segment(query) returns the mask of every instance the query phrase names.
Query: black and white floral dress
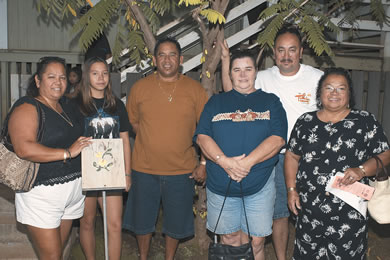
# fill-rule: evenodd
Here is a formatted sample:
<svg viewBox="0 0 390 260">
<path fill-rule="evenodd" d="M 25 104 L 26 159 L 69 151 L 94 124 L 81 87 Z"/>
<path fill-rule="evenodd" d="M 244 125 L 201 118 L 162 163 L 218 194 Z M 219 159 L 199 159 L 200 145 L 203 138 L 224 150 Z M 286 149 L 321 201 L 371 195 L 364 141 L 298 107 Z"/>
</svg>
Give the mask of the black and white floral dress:
<svg viewBox="0 0 390 260">
<path fill-rule="evenodd" d="M 372 114 L 366 111 L 352 110 L 346 118 L 334 124 L 320 121 L 317 116 L 316 112 L 305 113 L 298 119 L 293 129 L 287 149 L 300 157 L 297 175 L 297 184 L 302 208 L 299 212 L 296 222 L 296 235 L 293 259 L 298 260 L 331 259 L 343 260 L 364 259 L 367 246 L 367 221 L 358 211 L 331 194 L 327 195 L 325 191 L 326 183 L 338 172 L 344 172 L 347 168 L 358 167 L 375 154 L 379 154 L 389 149 L 389 144 L 382 127 Z M 368 182 L 367 178 L 363 178 L 360 182 Z"/>
</svg>

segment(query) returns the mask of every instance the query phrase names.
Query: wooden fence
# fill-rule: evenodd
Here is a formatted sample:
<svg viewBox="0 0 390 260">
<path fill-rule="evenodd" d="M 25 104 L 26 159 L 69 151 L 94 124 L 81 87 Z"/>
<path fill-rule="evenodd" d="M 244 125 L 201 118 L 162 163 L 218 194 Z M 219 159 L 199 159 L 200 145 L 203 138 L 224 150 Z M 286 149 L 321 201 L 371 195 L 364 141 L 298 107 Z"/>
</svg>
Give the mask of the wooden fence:
<svg viewBox="0 0 390 260">
<path fill-rule="evenodd" d="M 382 124 L 387 134 L 390 133 L 390 72 L 383 73 L 376 71 L 368 71 L 352 70 L 351 72 L 354 88 L 356 108 L 363 109 L 373 113 Z M 11 104 L 18 95 L 23 94 L 22 88 L 25 81 L 31 74 L 31 72 L 36 70 L 36 62 L 26 62 L 16 59 L 16 61 L 4 61 L 0 59 L 0 90 L 1 104 L 0 106 L 1 126 Z M 119 97 L 122 97 L 128 93 L 130 87 L 142 76 L 138 73 L 128 73 L 126 81 L 120 84 L 120 73 L 112 73 L 111 77 L 113 82 L 114 93 Z M 65 57 L 68 63 L 67 67 L 80 66 L 75 57 Z M 186 74 L 195 79 L 199 79 L 199 74 L 196 72 L 190 72 Z M 220 80 L 217 81 L 218 88 L 221 89 L 220 84 Z M 37 61 L 38 57 L 34 59 Z"/>
</svg>

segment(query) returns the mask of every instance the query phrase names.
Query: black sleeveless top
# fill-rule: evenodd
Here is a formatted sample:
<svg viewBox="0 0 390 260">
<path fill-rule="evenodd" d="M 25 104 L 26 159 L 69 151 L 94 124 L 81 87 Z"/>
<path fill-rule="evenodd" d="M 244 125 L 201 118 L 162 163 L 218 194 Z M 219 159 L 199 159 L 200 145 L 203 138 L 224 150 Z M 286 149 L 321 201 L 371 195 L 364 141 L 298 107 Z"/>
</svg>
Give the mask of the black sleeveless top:
<svg viewBox="0 0 390 260">
<path fill-rule="evenodd" d="M 73 107 L 67 98 L 62 98 L 59 103 L 60 103 L 63 110 L 70 119 L 73 125 L 73 127 L 69 124 L 56 112 L 42 103 L 35 100 L 33 97 L 25 96 L 16 101 L 11 110 L 10 113 L 12 113 L 13 109 L 20 105 L 27 103 L 37 106 L 37 101 L 39 104 L 45 117 L 43 137 L 41 143 L 43 145 L 52 148 L 69 148 L 82 134 L 82 126 L 77 119 L 74 105 Z M 65 163 L 61 160 L 52 162 L 40 163 L 40 167 L 38 173 L 34 186 L 43 185 L 50 185 L 66 183 L 81 177 L 81 157 L 80 155 Z M 9 122 L 5 122 L 6 125 Z"/>
</svg>

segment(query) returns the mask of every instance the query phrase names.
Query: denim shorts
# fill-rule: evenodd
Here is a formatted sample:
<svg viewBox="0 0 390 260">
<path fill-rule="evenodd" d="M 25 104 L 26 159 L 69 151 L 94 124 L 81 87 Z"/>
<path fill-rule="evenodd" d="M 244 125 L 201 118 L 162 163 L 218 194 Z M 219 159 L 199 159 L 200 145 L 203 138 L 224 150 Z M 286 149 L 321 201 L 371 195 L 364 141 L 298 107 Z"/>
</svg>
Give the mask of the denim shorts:
<svg viewBox="0 0 390 260">
<path fill-rule="evenodd" d="M 279 160 L 275 167 L 274 168 L 273 172 L 275 173 L 275 182 L 276 192 L 275 207 L 273 217 L 273 219 L 278 219 L 282 218 L 289 217 L 290 213 L 289 212 L 287 198 L 287 191 L 285 182 L 284 169 L 284 161 L 285 155 L 283 154 L 279 154 Z"/>
<path fill-rule="evenodd" d="M 194 181 L 190 178 L 191 174 L 173 175 L 157 175 L 138 172 L 133 170 L 132 173 L 132 185 L 128 195 L 123 222 L 123 228 L 127 229 L 138 235 L 154 233 L 161 202 L 163 210 L 163 219 L 162 232 L 167 235 L 175 239 L 180 239 L 189 237 L 194 235 L 194 220 L 193 209 Z"/>
<path fill-rule="evenodd" d="M 272 233 L 272 217 L 274 209 L 275 194 L 274 173 L 272 173 L 264 187 L 257 193 L 244 197 L 245 208 L 249 227 L 250 235 L 258 237 L 266 237 Z M 215 234 L 229 234 L 241 230 L 248 234 L 243 205 L 241 197 L 227 197 Z M 224 198 L 223 196 L 216 194 L 207 189 L 207 229 L 214 232 L 216 223 L 221 209 Z"/>
</svg>

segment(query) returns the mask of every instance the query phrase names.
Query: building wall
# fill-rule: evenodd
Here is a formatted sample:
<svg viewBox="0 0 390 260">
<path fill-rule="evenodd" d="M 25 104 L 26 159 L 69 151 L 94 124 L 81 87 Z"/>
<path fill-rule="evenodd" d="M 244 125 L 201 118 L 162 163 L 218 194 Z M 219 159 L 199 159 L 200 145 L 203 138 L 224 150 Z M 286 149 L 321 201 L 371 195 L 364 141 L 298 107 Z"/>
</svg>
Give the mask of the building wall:
<svg viewBox="0 0 390 260">
<path fill-rule="evenodd" d="M 7 23 L 7 0 L 0 0 L 0 32 L 2 32 L 0 35 L 0 49 L 7 49 L 8 44 Z"/>
<path fill-rule="evenodd" d="M 72 27 L 76 20 L 72 15 L 65 21 L 56 20 L 53 18 L 48 18 L 43 12 L 40 16 L 36 6 L 36 1 L 32 0 L 9 0 L 7 8 L 8 18 L 8 47 L 10 50 L 37 51 L 48 51 L 82 53 L 78 45 L 78 36 L 71 33 Z M 107 29 L 107 33 L 106 33 L 112 46 L 114 42 L 115 22 L 113 21 L 114 25 Z M 2 1 L 8 1 L 6 0 L 0 0 L 0 6 Z"/>
</svg>

